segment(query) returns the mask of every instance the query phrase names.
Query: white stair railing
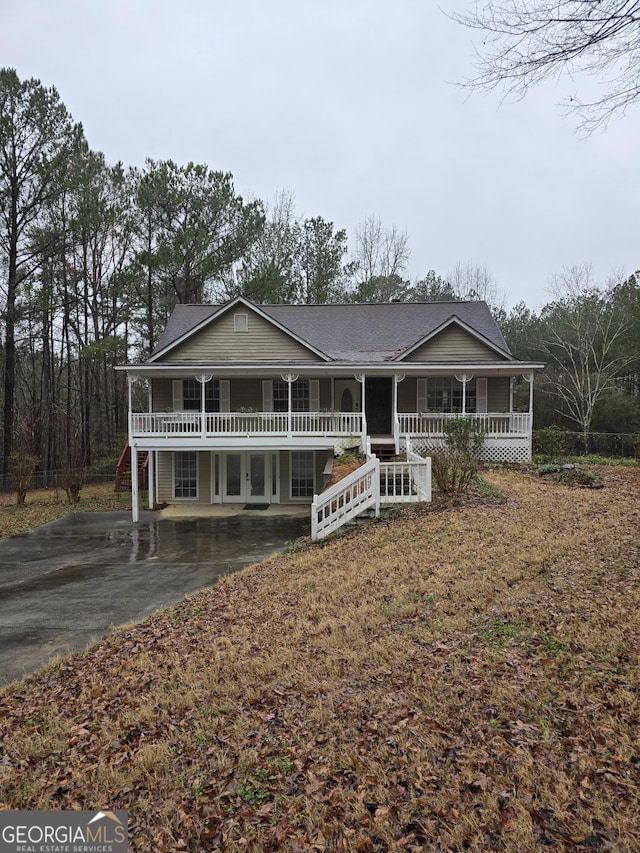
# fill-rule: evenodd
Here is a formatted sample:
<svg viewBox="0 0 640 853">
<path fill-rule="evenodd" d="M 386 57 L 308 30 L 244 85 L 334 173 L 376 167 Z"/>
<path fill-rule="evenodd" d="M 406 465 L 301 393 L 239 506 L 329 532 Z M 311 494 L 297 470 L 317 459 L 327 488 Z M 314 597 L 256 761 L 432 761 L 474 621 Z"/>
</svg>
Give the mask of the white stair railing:
<svg viewBox="0 0 640 853">
<path fill-rule="evenodd" d="M 311 509 L 311 536 L 313 541 L 324 538 L 370 508 L 375 508 L 375 516 L 379 517 L 381 504 L 407 503 L 431 500 L 431 459 L 422 457 L 412 451 L 409 435 L 406 437 L 407 462 L 381 462 L 371 452 L 371 444 L 369 436 L 365 441 L 367 462 L 320 495 L 315 495 Z"/>
<path fill-rule="evenodd" d="M 381 492 L 380 496 L 381 504 L 408 503 L 422 501 L 431 502 L 431 459 L 419 457 L 415 454 L 411 454 L 412 458 L 407 455 L 407 462 L 380 462 L 380 484 Z"/>
<path fill-rule="evenodd" d="M 374 508 L 376 517 L 380 514 L 380 496 L 379 473 L 380 463 L 374 455 L 363 465 L 320 495 L 315 495 L 311 509 L 311 539 L 315 541 L 325 537 L 370 508 Z"/>
</svg>

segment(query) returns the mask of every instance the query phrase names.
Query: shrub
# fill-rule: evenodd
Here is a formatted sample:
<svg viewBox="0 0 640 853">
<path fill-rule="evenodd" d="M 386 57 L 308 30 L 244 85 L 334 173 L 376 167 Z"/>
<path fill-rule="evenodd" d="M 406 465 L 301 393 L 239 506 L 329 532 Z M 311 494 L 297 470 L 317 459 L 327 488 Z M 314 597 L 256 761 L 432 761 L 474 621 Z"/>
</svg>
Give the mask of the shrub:
<svg viewBox="0 0 640 853">
<path fill-rule="evenodd" d="M 13 484 L 16 491 L 16 502 L 18 506 L 23 506 L 25 503 L 26 494 L 30 484 L 35 467 L 38 462 L 38 458 L 32 455 L 16 453 L 10 456 L 10 461 Z"/>
<path fill-rule="evenodd" d="M 86 468 L 66 466 L 61 470 L 61 482 L 66 494 L 68 504 L 72 504 L 79 503 L 80 499 L 80 493 L 86 482 Z"/>
<path fill-rule="evenodd" d="M 565 451 L 565 437 L 564 432 L 557 427 L 553 426 L 552 427 L 542 428 L 534 431 L 533 436 L 535 453 L 541 456 L 549 462 L 562 456 Z"/>
<path fill-rule="evenodd" d="M 433 447 L 429 454 L 432 459 L 432 475 L 439 490 L 444 493 L 463 493 L 467 491 L 479 466 L 479 456 L 485 435 L 474 418 L 455 417 L 447 421 L 444 427 L 444 446 Z"/>
<path fill-rule="evenodd" d="M 573 468 L 562 470 L 560 476 L 563 482 L 573 483 L 592 488 L 599 488 L 602 484 L 598 476 L 593 471 L 577 466 Z"/>
<path fill-rule="evenodd" d="M 551 474 L 555 474 L 560 473 L 561 469 L 560 465 L 553 463 L 546 463 L 541 465 L 537 468 L 536 473 L 541 476 Z"/>
<path fill-rule="evenodd" d="M 542 475 L 550 475 L 555 481 L 570 484 L 580 485 L 591 488 L 602 488 L 602 482 L 598 475 L 592 471 L 577 465 L 570 464 L 564 465 L 550 463 L 542 465 L 537 468 L 537 474 Z"/>
</svg>

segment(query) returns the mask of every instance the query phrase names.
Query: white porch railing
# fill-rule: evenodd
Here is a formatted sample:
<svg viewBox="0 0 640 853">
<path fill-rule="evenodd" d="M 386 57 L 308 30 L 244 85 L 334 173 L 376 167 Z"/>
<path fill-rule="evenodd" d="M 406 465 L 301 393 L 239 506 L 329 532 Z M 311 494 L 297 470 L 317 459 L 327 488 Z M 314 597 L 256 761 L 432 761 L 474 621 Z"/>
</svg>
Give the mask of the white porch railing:
<svg viewBox="0 0 640 853">
<path fill-rule="evenodd" d="M 353 436 L 359 439 L 362 434 L 363 419 L 361 413 L 321 412 L 288 413 L 284 412 L 240 412 L 218 413 L 183 412 L 131 413 L 131 434 L 133 438 L 173 436 L 180 435 L 190 436 L 201 435 L 205 437 L 260 437 L 297 435 L 322 437 Z"/>
<path fill-rule="evenodd" d="M 325 537 L 370 508 L 375 507 L 376 518 L 382 504 L 409 503 L 431 500 L 431 459 L 422 457 L 408 450 L 406 462 L 381 462 L 374 456 L 370 456 L 365 464 L 314 499 L 311 508 L 311 536 L 314 541 Z"/>
<path fill-rule="evenodd" d="M 510 413 L 481 413 L 467 414 L 466 417 L 474 420 L 487 437 L 493 437 L 509 435 L 528 436 L 530 432 L 531 418 L 529 412 L 520 413 L 512 412 Z M 444 426 L 447 421 L 461 416 L 460 414 L 444 413 L 399 413 L 400 431 L 403 435 L 438 437 L 444 435 Z"/>
<path fill-rule="evenodd" d="M 380 509 L 379 462 L 376 457 L 372 457 L 362 466 L 318 496 L 314 496 L 311 511 L 311 537 L 314 541 L 325 537 L 368 509 L 373 507 L 377 517 Z"/>
<path fill-rule="evenodd" d="M 336 412 L 240 412 L 218 413 L 182 412 L 131 413 L 131 438 L 175 436 L 232 437 L 263 437 L 302 436 L 330 438 L 352 436 L 359 439 L 363 434 L 366 424 L 362 413 Z M 460 415 L 445 413 L 399 413 L 394 418 L 394 436 L 398 452 L 400 436 L 441 437 L 447 421 Z M 469 414 L 489 438 L 507 436 L 530 436 L 530 413 L 479 413 Z"/>
</svg>

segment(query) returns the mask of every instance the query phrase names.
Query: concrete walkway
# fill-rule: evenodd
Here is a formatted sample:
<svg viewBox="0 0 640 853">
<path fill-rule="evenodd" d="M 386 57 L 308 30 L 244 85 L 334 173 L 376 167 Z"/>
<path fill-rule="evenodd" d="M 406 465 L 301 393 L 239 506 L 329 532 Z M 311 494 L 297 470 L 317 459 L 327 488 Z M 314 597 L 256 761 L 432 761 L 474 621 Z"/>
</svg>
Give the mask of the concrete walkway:
<svg viewBox="0 0 640 853">
<path fill-rule="evenodd" d="M 310 522 L 311 505 L 301 505 L 271 504 L 265 509 L 256 509 L 246 508 L 241 504 L 197 504 L 186 502 L 181 504 L 171 504 L 158 512 L 159 518 L 221 518 L 239 516 L 243 517 L 268 518 L 294 518 L 305 519 Z"/>
<path fill-rule="evenodd" d="M 309 507 L 295 507 L 293 513 L 235 509 L 231 514 L 218 507 L 206 507 L 206 516 L 195 517 L 178 505 L 159 512 L 142 512 L 138 525 L 132 524 L 130 512 L 98 513 L 74 513 L 20 536 L 0 541 L 0 687 L 40 668 L 57 656 L 80 650 L 109 634 L 115 627 L 140 620 L 198 590 L 214 584 L 219 577 L 256 563 L 281 550 L 287 543 L 309 533 Z"/>
</svg>

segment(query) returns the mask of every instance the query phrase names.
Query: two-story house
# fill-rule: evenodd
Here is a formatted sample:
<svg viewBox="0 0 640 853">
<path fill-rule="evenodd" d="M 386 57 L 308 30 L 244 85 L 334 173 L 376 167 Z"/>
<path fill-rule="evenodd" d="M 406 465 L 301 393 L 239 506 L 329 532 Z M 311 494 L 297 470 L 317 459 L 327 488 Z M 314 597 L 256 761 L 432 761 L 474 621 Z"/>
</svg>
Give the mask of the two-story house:
<svg viewBox="0 0 640 853">
<path fill-rule="evenodd" d="M 476 418 L 487 435 L 482 452 L 487 460 L 520 462 L 531 459 L 533 372 L 544 365 L 515 360 L 485 302 L 462 302 L 301 305 L 255 305 L 241 296 L 221 305 L 177 305 L 152 355 L 146 362 L 124 366 L 129 376 L 129 437 L 134 471 L 139 452 L 148 452 L 149 502 L 254 503 L 310 503 L 320 489 L 327 460 L 348 448 L 363 450 L 369 438 L 377 454 L 402 454 L 409 438 L 413 449 L 423 453 L 442 440 L 445 419 L 458 415 Z M 523 376 L 529 381 L 529 411 L 513 411 L 513 381 Z M 132 411 L 132 382 L 147 381 L 147 411 Z M 138 494 L 134 487 L 134 520 L 138 513 Z"/>
</svg>

